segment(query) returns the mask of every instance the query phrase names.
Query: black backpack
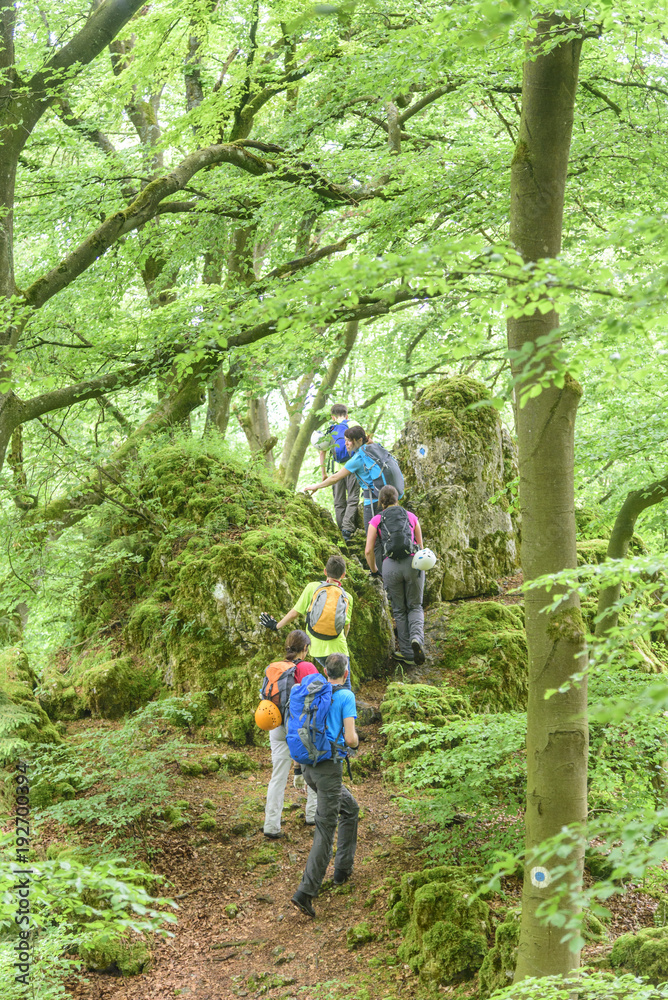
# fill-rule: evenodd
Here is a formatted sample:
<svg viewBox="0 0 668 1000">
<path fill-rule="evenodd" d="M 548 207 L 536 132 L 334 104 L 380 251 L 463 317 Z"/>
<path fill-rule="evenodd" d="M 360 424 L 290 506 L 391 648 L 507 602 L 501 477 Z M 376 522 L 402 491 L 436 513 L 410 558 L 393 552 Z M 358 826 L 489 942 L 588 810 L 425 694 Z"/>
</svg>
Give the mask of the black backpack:
<svg viewBox="0 0 668 1000">
<path fill-rule="evenodd" d="M 383 557 L 401 560 L 411 556 L 416 550 L 407 513 L 403 507 L 393 505 L 381 512 L 380 527 Z"/>
</svg>

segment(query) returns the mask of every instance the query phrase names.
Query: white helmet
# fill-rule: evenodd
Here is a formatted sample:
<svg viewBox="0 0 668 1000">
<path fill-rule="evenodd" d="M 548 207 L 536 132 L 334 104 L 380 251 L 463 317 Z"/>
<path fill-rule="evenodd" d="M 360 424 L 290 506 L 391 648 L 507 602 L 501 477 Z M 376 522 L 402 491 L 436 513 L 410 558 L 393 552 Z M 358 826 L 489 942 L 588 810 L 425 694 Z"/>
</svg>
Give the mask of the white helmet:
<svg viewBox="0 0 668 1000">
<path fill-rule="evenodd" d="M 430 548 L 424 548 L 417 551 L 414 555 L 412 561 L 412 568 L 419 570 L 429 570 L 435 565 L 437 558 Z"/>
</svg>

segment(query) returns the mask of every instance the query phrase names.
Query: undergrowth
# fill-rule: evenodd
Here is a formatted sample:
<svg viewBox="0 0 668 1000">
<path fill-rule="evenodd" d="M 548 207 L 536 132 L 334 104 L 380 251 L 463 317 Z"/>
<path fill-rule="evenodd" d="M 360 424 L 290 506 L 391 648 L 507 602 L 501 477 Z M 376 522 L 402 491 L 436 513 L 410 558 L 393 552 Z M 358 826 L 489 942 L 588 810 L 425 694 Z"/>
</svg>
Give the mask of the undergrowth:
<svg viewBox="0 0 668 1000">
<path fill-rule="evenodd" d="M 192 747 L 181 735 L 170 731 L 172 725 L 188 725 L 197 719 L 196 708 L 188 698 L 172 698 L 149 704 L 126 719 L 121 727 L 91 730 L 74 742 L 57 746 L 43 745 L 35 748 L 31 762 L 31 779 L 36 805 L 40 810 L 40 819 L 50 819 L 74 827 L 81 826 L 102 831 L 101 846 L 128 835 L 139 840 L 148 857 L 154 852 L 149 835 L 150 822 L 160 814 L 169 798 L 169 778 L 167 767 L 179 753 Z M 54 802 L 49 800 L 64 788 L 71 789 L 70 797 Z"/>
</svg>

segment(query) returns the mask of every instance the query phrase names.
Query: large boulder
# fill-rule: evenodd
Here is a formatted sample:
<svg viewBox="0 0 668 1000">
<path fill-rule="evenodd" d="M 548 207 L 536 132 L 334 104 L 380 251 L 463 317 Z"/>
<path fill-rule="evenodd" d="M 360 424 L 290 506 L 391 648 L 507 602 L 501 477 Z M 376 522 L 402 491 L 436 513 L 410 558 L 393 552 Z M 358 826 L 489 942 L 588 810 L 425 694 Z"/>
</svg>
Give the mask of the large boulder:
<svg viewBox="0 0 668 1000">
<path fill-rule="evenodd" d="M 517 605 L 506 605 L 498 601 L 472 601 L 437 605 L 427 608 L 425 619 L 426 646 L 429 657 L 428 674 L 433 683 L 439 682 L 452 686 L 465 695 L 476 712 L 499 712 L 523 710 L 526 706 L 528 689 L 528 655 L 522 608 Z"/>
<path fill-rule="evenodd" d="M 490 394 L 484 385 L 466 376 L 437 381 L 419 393 L 413 407 L 412 417 L 394 450 L 406 479 L 406 504 L 420 517 L 425 543 L 438 555 L 438 563 L 426 576 L 426 601 L 449 600 L 481 594 L 498 592 L 497 579 L 514 573 L 519 564 L 519 549 L 516 528 L 509 507 L 508 488 L 517 475 L 516 450 L 495 409 L 485 402 Z"/>
<path fill-rule="evenodd" d="M 194 444 L 186 449 L 172 444 L 146 455 L 138 469 L 133 509 L 110 508 L 101 526 L 82 591 L 79 645 L 83 652 L 72 658 L 65 673 L 51 669 L 43 680 L 45 707 L 54 714 L 90 712 L 114 717 L 153 696 L 159 685 L 177 692 L 208 691 L 218 698 L 232 719 L 246 719 L 250 736 L 262 673 L 268 663 L 281 657 L 287 628 L 279 636 L 259 625 L 259 614 L 265 610 L 280 618 L 292 607 L 307 582 L 324 578 L 324 562 L 339 549 L 340 535 L 329 514 L 309 498 L 284 488 L 267 476 L 233 464 Z M 353 678 L 357 681 L 382 673 L 394 642 L 386 599 L 371 582 L 356 557 L 349 557 L 345 585 L 355 599 L 349 641 Z"/>
</svg>

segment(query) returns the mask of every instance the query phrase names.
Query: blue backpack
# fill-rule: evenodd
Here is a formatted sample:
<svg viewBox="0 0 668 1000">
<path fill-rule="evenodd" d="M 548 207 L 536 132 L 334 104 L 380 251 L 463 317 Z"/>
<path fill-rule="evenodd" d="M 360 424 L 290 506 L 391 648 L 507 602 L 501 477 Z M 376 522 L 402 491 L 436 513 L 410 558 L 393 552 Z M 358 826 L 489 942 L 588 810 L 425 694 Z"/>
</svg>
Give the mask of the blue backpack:
<svg viewBox="0 0 668 1000">
<path fill-rule="evenodd" d="M 333 757 L 333 744 L 327 735 L 326 718 L 331 705 L 333 692 L 331 683 L 319 673 L 306 676 L 300 684 L 293 687 L 290 693 L 286 740 L 292 759 L 298 763 L 313 766 Z"/>
<path fill-rule="evenodd" d="M 339 423 L 331 425 L 328 432 L 331 436 L 333 443 L 332 454 L 337 463 L 345 463 L 350 458 L 345 445 L 345 432 L 348 428 L 348 420 L 344 420 Z"/>
</svg>

